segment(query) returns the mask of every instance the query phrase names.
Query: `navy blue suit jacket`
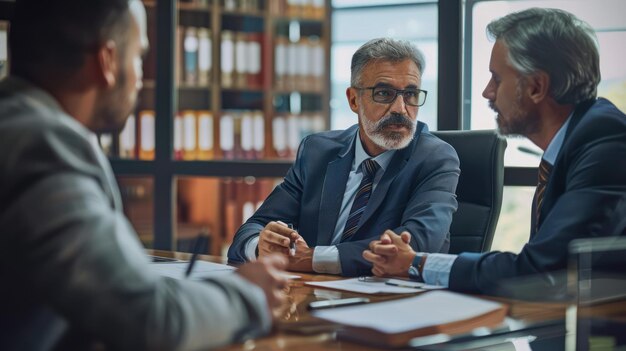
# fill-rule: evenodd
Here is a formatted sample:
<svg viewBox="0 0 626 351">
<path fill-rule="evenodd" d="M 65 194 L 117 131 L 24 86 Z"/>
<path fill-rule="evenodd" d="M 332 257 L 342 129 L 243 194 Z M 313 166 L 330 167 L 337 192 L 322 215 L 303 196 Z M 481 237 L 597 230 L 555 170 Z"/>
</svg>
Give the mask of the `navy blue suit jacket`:
<svg viewBox="0 0 626 351">
<path fill-rule="evenodd" d="M 502 285 L 510 278 L 534 275 L 541 277 L 548 288 L 555 282 L 547 272 L 565 270 L 567 263 L 569 242 L 574 239 L 616 235 L 626 235 L 626 221 L 614 219 L 626 217 L 626 208 L 623 204 L 626 199 L 626 116 L 607 100 L 602 98 L 577 105 L 568 127 L 563 144 L 552 170 L 545 192 L 539 223 L 532 226 L 529 241 L 518 254 L 504 252 L 492 252 L 484 254 L 463 253 L 455 261 L 452 267 L 449 283 L 450 289 L 498 295 L 507 289 Z"/>
<path fill-rule="evenodd" d="M 429 133 L 425 124 L 419 121 L 413 141 L 405 148 L 396 152 L 371 197 L 355 234 L 347 241 L 337 245 L 343 276 L 371 275 L 371 264 L 362 258 L 362 252 L 367 248 L 370 241 L 379 237 L 387 228 L 399 233 L 406 230 L 412 234 L 411 244 L 415 250 L 430 252 L 447 252 L 449 245 L 449 229 L 453 214 L 457 207 L 455 192 L 460 171 L 456 151 L 449 145 Z M 278 185 L 252 217 L 237 232 L 228 253 L 229 262 L 237 263 L 245 261 L 245 244 L 250 237 L 257 235 L 269 221 L 278 220 L 294 224 L 309 246 L 330 245 L 342 202 L 348 177 L 354 158 L 354 144 L 358 134 L 358 125 L 343 131 L 329 131 L 308 136 L 301 142 L 296 160 L 282 183 Z"/>
</svg>

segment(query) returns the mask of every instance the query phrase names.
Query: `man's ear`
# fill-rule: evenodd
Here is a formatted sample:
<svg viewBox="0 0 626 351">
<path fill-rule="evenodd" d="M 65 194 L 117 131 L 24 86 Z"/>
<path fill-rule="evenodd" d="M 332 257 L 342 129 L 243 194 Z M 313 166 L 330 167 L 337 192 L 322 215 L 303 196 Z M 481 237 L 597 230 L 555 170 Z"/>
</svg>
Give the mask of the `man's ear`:
<svg viewBox="0 0 626 351">
<path fill-rule="evenodd" d="M 538 103 L 542 101 L 549 96 L 550 92 L 550 78 L 548 74 L 544 71 L 540 71 L 526 78 L 527 82 L 528 96 L 534 103 Z"/>
<path fill-rule="evenodd" d="M 113 40 L 109 40 L 99 48 L 97 56 L 98 67 L 98 75 L 103 83 L 108 88 L 115 86 L 116 82 L 117 73 L 119 68 L 117 64 L 118 60 L 117 56 L 118 54 L 116 44 Z"/>
<path fill-rule="evenodd" d="M 358 93 L 357 89 L 350 87 L 349 86 L 346 90 L 346 94 L 348 101 L 350 109 L 354 112 L 358 114 L 359 109 L 358 106 L 357 97 L 358 99 Z"/>
</svg>

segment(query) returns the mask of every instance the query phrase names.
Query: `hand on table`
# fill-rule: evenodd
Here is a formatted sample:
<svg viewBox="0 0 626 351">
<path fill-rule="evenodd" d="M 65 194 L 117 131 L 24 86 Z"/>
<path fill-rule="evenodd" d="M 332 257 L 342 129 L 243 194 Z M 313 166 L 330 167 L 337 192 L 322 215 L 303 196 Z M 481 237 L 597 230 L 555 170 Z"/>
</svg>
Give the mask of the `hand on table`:
<svg viewBox="0 0 626 351">
<path fill-rule="evenodd" d="M 363 258 L 373 264 L 372 273 L 377 276 L 391 276 L 408 277 L 408 269 L 411 265 L 416 254 L 410 245 L 411 235 L 406 231 L 398 235 L 390 230 L 386 230 L 383 234 L 380 239 L 370 242 L 369 249 L 363 252 Z"/>
<path fill-rule="evenodd" d="M 288 262 L 287 269 L 292 271 L 309 272 L 313 272 L 312 267 L 312 263 L 313 249 L 309 247 L 305 241 L 295 230 L 290 228 L 285 224 L 279 221 L 272 221 L 266 225 L 260 233 L 258 245 L 259 258 L 275 253 L 280 253 L 288 258 Z M 293 241 L 295 244 L 295 250 L 290 250 L 290 246 Z"/>
</svg>

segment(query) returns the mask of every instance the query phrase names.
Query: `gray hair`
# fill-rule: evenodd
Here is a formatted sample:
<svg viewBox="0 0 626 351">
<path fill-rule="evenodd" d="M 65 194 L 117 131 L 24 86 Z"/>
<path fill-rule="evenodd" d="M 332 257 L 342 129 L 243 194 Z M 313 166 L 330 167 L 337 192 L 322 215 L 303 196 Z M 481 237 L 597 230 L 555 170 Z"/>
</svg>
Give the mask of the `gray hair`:
<svg viewBox="0 0 626 351">
<path fill-rule="evenodd" d="M 423 55 L 414 45 L 407 41 L 403 40 L 398 40 L 387 38 L 380 38 L 370 40 L 361 46 L 353 55 L 351 63 L 351 85 L 355 87 L 360 84 L 361 76 L 364 67 L 369 63 L 373 61 L 390 61 L 397 62 L 409 59 L 413 61 L 421 74 L 425 67 L 425 63 Z"/>
<path fill-rule="evenodd" d="M 492 22 L 487 26 L 488 36 L 500 40 L 508 47 L 510 64 L 520 73 L 527 76 L 542 71 L 546 72 L 550 78 L 550 94 L 560 104 L 575 104 L 582 101 L 595 98 L 597 94 L 597 87 L 601 78 L 599 66 L 599 56 L 596 37 L 592 28 L 585 22 L 565 11 L 557 9 L 533 8 L 513 13 Z"/>
</svg>

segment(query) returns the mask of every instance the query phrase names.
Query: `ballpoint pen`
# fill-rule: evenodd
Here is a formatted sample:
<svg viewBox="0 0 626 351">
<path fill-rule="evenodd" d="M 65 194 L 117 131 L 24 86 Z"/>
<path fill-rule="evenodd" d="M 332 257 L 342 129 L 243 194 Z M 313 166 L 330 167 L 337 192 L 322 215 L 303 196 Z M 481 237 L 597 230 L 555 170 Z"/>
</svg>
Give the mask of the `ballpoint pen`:
<svg viewBox="0 0 626 351">
<path fill-rule="evenodd" d="M 295 241 L 290 238 L 289 251 L 289 255 L 291 256 L 295 256 L 296 252 L 296 245 Z M 286 226 L 290 229 L 294 230 L 294 226 L 290 223 L 288 224 L 281 221 L 276 221 L 280 224 Z"/>
<path fill-rule="evenodd" d="M 422 286 L 425 284 L 415 282 L 411 282 L 403 283 L 392 281 L 387 280 L 385 283 L 387 285 L 399 287 L 411 288 L 418 289 L 422 289 Z"/>
<path fill-rule="evenodd" d="M 204 240 L 207 237 L 202 233 L 200 233 L 197 238 L 194 246 L 192 256 L 191 258 L 185 274 L 185 277 L 189 277 L 192 272 L 194 266 L 196 261 L 197 261 L 197 257 L 201 250 L 202 249 Z"/>
</svg>

